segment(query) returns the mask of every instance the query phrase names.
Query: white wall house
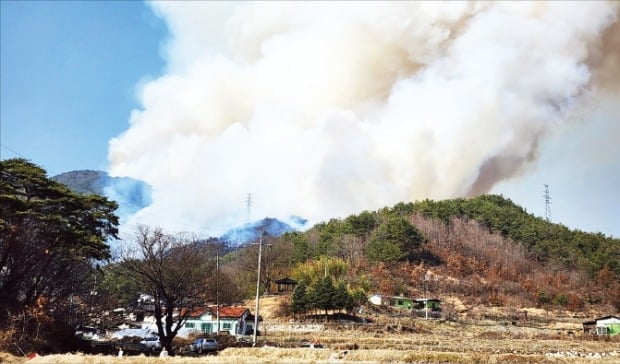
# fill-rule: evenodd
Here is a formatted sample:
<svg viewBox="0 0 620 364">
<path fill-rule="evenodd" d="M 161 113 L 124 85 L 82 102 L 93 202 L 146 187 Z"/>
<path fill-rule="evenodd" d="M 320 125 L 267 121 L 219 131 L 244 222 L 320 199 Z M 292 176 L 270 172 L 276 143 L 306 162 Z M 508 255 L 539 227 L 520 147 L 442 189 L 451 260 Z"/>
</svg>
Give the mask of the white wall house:
<svg viewBox="0 0 620 364">
<path fill-rule="evenodd" d="M 615 335 L 619 333 L 620 329 L 620 317 L 612 316 L 607 316 L 609 317 L 600 318 L 596 320 L 596 331 L 598 335 Z"/>
<path fill-rule="evenodd" d="M 620 317 L 611 315 L 613 316 L 606 316 L 598 318 L 594 320 L 583 323 L 584 331 L 587 332 L 594 333 L 598 335 L 616 335 L 620 333 Z"/>
<path fill-rule="evenodd" d="M 399 308 L 406 308 L 411 309 L 413 306 L 414 299 L 402 296 L 387 296 L 378 294 L 374 294 L 369 297 L 369 301 L 376 305 L 380 305 L 391 306 Z"/>
<path fill-rule="evenodd" d="M 220 320 L 219 324 L 220 326 L 219 331 L 227 331 L 232 335 L 241 335 L 248 334 L 253 328 L 253 317 L 248 309 L 244 307 L 220 307 L 219 312 Z M 208 334 L 214 334 L 218 332 L 217 311 L 217 307 L 210 306 L 203 308 L 198 308 L 191 312 L 187 320 L 179 331 L 179 335 L 188 337 L 189 334 L 197 332 Z"/>
</svg>

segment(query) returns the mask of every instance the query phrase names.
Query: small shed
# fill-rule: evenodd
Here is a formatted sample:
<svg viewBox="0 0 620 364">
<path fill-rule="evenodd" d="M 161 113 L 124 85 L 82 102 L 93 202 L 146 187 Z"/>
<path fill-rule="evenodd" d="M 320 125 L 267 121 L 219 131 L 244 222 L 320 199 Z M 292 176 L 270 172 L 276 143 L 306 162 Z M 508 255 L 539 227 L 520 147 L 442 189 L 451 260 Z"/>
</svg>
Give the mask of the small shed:
<svg viewBox="0 0 620 364">
<path fill-rule="evenodd" d="M 377 305 L 392 306 L 390 307 L 410 309 L 414 306 L 413 305 L 414 299 L 401 296 L 387 296 L 376 294 L 369 297 L 369 301 L 374 304 Z"/>
<path fill-rule="evenodd" d="M 597 335 L 608 335 L 612 336 L 616 335 L 620 333 L 620 317 L 611 315 L 609 316 L 600 317 L 590 321 L 583 322 L 584 333 L 593 333 Z"/>
<path fill-rule="evenodd" d="M 287 277 L 274 281 L 277 285 L 277 290 L 279 293 L 286 292 L 292 292 L 297 284 L 297 281 L 294 280 Z"/>
</svg>

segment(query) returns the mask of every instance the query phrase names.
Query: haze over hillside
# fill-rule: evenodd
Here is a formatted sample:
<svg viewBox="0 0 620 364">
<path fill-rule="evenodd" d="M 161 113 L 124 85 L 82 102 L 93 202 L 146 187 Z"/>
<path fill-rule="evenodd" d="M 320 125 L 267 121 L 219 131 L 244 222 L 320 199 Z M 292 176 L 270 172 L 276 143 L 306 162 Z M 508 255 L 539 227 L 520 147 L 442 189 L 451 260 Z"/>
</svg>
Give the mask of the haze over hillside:
<svg viewBox="0 0 620 364">
<path fill-rule="evenodd" d="M 93 170 L 79 170 L 67 172 L 51 177 L 51 179 L 64 184 L 75 192 L 86 194 L 96 194 L 108 197 L 110 199 L 115 201 L 120 205 L 117 214 L 122 218 L 126 218 L 152 203 L 151 188 L 146 182 L 127 177 L 110 177 L 106 172 Z"/>
<path fill-rule="evenodd" d="M 126 177 L 110 177 L 106 172 L 93 170 L 78 170 L 67 172 L 51 177 L 51 179 L 64 184 L 75 192 L 86 194 L 97 194 L 105 196 L 119 204 L 117 212 L 121 218 L 126 218 L 151 203 L 151 188 L 145 182 Z M 231 228 L 218 238 L 223 242 L 232 246 L 242 245 L 256 240 L 262 235 L 272 237 L 276 237 L 288 232 L 307 228 L 305 219 L 293 216 L 288 218 L 284 221 L 268 217 Z"/>
</svg>

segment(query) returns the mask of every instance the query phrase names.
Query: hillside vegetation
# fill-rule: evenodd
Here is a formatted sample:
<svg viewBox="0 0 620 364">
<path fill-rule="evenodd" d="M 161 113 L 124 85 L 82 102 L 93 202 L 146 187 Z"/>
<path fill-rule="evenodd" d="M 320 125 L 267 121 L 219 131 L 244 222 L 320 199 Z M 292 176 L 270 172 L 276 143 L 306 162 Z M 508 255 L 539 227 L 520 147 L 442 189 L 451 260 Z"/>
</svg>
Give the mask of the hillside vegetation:
<svg viewBox="0 0 620 364">
<path fill-rule="evenodd" d="M 401 210 L 420 213 L 427 217 L 439 220 L 449 225 L 456 218 L 466 218 L 474 220 L 491 231 L 523 244 L 536 260 L 548 262 L 558 262 L 568 268 L 581 268 L 593 275 L 607 266 L 613 271 L 616 277 L 620 279 L 620 240 L 611 238 L 599 233 L 588 233 L 577 230 L 570 230 L 564 225 L 552 223 L 528 213 L 522 208 L 508 199 L 495 195 L 489 195 L 471 199 L 461 199 L 447 200 L 438 202 L 427 200 L 413 204 L 402 204 L 394 207 Z"/>
<path fill-rule="evenodd" d="M 102 171 L 90 170 L 77 170 L 73 171 L 67 172 L 51 177 L 52 180 L 63 184 L 70 188 L 73 192 L 84 194 L 93 194 L 104 195 L 105 181 L 107 177 L 106 173 Z"/>
<path fill-rule="evenodd" d="M 620 308 L 620 240 L 597 233 L 588 233 L 571 229 L 534 216 L 502 196 L 488 195 L 475 198 L 438 201 L 427 200 L 414 203 L 401 203 L 372 212 L 366 211 L 340 220 L 334 219 L 317 225 L 305 232 L 287 233 L 274 241 L 262 258 L 268 262 L 263 275 L 273 280 L 288 275 L 306 282 L 309 290 L 320 283 L 323 271 L 328 273 L 336 285 L 344 281 L 354 298 L 373 293 L 419 297 L 428 294 L 443 297 L 455 297 L 467 306 L 480 305 L 515 307 L 553 307 L 577 311 L 594 308 L 612 313 Z M 247 293 L 252 291 L 251 278 L 256 267 L 250 262 L 256 257 L 256 247 L 249 246 L 230 257 L 225 269 L 237 273 L 234 279 Z M 269 280 L 263 280 L 264 287 L 269 287 Z"/>
</svg>

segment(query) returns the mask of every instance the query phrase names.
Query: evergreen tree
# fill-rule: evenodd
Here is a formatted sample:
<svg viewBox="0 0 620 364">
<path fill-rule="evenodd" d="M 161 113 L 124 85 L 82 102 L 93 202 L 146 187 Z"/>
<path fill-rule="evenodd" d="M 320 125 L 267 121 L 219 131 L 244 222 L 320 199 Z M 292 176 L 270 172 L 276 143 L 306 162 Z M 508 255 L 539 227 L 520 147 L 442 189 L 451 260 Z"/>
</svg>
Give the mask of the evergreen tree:
<svg viewBox="0 0 620 364">
<path fill-rule="evenodd" d="M 326 224 L 318 224 L 319 238 L 315 253 L 316 257 L 325 256 L 330 256 L 335 254 L 339 250 L 341 242 L 341 237 L 345 232 L 347 227 L 344 222 L 336 219 L 332 219 Z"/>
<path fill-rule="evenodd" d="M 102 196 L 75 194 L 63 185 L 49 179 L 43 169 L 24 159 L 0 160 L 0 266 L 2 270 L 0 277 L 0 322 L 6 312 L 33 304 L 40 296 L 57 303 L 70 295 L 78 293 L 88 275 L 92 260 L 106 259 L 110 257 L 108 238 L 116 238 L 118 219 L 114 212 L 118 205 Z"/>
<path fill-rule="evenodd" d="M 366 254 L 369 259 L 374 262 L 392 262 L 401 260 L 411 253 L 413 250 L 418 248 L 425 239 L 411 223 L 401 216 L 389 216 L 387 221 L 379 226 L 372 234 L 369 243 L 366 248 Z"/>
<path fill-rule="evenodd" d="M 305 261 L 312 256 L 311 247 L 310 249 L 308 238 L 306 235 L 300 232 L 288 232 L 281 237 L 287 242 L 291 244 L 293 248 L 292 261 L 296 263 Z"/>
<path fill-rule="evenodd" d="M 310 305 L 309 300 L 307 289 L 307 285 L 305 281 L 300 281 L 296 286 L 294 290 L 292 295 L 291 308 L 294 314 L 301 314 L 306 312 Z"/>
<path fill-rule="evenodd" d="M 332 281 L 331 277 L 327 276 L 326 277 L 318 279 L 312 287 L 311 302 L 313 307 L 320 310 L 324 310 L 325 318 L 327 318 L 327 311 L 335 308 L 334 302 L 335 292 L 335 288 Z"/>
<path fill-rule="evenodd" d="M 359 237 L 365 238 L 375 229 L 377 225 L 377 221 L 375 216 L 372 212 L 365 211 L 357 215 L 352 215 L 345 219 L 346 227 L 347 232 L 351 233 Z"/>
<path fill-rule="evenodd" d="M 334 293 L 334 297 L 333 301 L 335 308 L 340 310 L 344 309 L 348 311 L 352 309 L 354 305 L 353 298 L 349 293 L 344 282 L 345 281 L 340 281 L 337 285 Z"/>
</svg>

